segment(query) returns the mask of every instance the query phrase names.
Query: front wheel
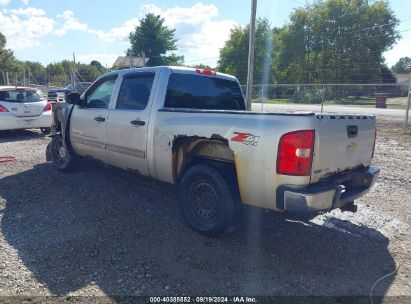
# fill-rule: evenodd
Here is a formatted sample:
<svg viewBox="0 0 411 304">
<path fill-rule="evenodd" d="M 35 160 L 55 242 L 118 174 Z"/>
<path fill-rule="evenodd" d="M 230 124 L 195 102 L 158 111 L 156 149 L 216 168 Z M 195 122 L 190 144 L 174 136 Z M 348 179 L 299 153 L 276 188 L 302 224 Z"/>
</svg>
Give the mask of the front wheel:
<svg viewBox="0 0 411 304">
<path fill-rule="evenodd" d="M 182 179 L 179 185 L 180 195 L 180 208 L 184 218 L 189 225 L 194 229 L 206 235 L 216 237 L 224 233 L 233 221 L 233 219 L 236 215 L 237 204 L 239 204 L 230 190 L 226 180 L 216 169 L 206 165 L 195 165 L 187 170 Z"/>
<path fill-rule="evenodd" d="M 52 138 L 52 140 L 50 144 L 50 153 L 51 159 L 54 165 L 58 170 L 63 171 L 68 171 L 73 168 L 74 162 L 74 158 L 73 156 L 67 148 L 63 140 L 61 135 Z"/>
</svg>

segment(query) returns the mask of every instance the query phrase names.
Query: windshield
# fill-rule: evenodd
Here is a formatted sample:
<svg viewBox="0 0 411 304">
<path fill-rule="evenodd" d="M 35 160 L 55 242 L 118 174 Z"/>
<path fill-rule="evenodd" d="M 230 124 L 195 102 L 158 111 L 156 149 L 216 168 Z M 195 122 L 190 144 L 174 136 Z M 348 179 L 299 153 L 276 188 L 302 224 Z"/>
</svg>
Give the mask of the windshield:
<svg viewBox="0 0 411 304">
<path fill-rule="evenodd" d="M 36 91 L 14 90 L 10 90 L 6 91 L 0 91 L 0 101 L 9 102 L 19 103 L 28 102 L 37 102 L 45 100 L 44 96 L 38 92 Z"/>
</svg>

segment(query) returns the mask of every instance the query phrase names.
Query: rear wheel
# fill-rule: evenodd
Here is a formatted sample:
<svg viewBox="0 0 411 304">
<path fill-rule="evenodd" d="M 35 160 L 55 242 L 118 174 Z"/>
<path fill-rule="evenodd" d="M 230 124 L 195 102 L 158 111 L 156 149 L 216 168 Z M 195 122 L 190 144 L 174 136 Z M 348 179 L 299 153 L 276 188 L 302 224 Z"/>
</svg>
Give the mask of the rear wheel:
<svg viewBox="0 0 411 304">
<path fill-rule="evenodd" d="M 223 234 L 233 221 L 233 219 L 236 215 L 237 208 L 240 203 L 235 200 L 235 196 L 232 193 L 225 178 L 215 169 L 206 165 L 195 165 L 187 170 L 180 183 L 180 207 L 184 218 L 189 225 L 194 229 L 206 235 L 215 237 Z"/>
<path fill-rule="evenodd" d="M 63 171 L 67 171 L 73 168 L 74 164 L 74 158 L 73 156 L 67 148 L 63 140 L 61 135 L 59 136 L 53 137 L 53 138 L 50 144 L 51 159 L 55 167 L 59 170 Z"/>
</svg>

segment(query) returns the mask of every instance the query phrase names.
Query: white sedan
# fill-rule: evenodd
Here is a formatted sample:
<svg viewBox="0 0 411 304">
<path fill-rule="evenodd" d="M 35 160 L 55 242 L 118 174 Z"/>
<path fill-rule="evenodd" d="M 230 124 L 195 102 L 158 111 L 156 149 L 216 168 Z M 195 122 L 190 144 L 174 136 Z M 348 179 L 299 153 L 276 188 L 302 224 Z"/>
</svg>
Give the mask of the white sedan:
<svg viewBox="0 0 411 304">
<path fill-rule="evenodd" d="M 47 101 L 43 94 L 37 89 L 25 87 L 10 87 L 0 86 L 0 130 L 29 129 L 38 128 L 45 134 L 49 133 L 50 131 L 52 119 L 52 106 Z"/>
</svg>

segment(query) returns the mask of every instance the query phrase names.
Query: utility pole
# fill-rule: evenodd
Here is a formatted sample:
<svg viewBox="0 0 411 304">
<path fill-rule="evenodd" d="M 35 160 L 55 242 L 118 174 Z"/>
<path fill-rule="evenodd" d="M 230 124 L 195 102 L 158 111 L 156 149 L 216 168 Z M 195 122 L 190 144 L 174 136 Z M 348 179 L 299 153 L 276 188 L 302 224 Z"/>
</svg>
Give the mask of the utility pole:
<svg viewBox="0 0 411 304">
<path fill-rule="evenodd" d="M 133 51 L 131 50 L 128 51 L 129 59 L 129 68 L 132 69 L 133 67 Z"/>
<path fill-rule="evenodd" d="M 23 86 L 26 87 L 26 74 L 25 63 L 23 63 Z"/>
<path fill-rule="evenodd" d="M 405 124 L 404 128 L 407 129 L 408 127 L 409 112 L 410 108 L 411 96 L 411 78 L 410 80 L 408 90 L 407 108 L 406 111 L 405 120 Z"/>
<path fill-rule="evenodd" d="M 76 87 L 76 83 L 75 79 L 76 75 L 76 61 L 75 54 L 73 51 L 73 62 L 74 62 L 72 70 L 71 82 L 72 88 L 71 92 L 76 92 L 75 87 Z"/>
<path fill-rule="evenodd" d="M 256 26 L 256 16 L 257 4 L 257 0 L 251 0 L 252 3 L 251 8 L 250 34 L 249 45 L 248 70 L 246 94 L 247 110 L 251 110 L 252 104 L 252 87 L 253 83 L 254 61 L 255 38 Z"/>
</svg>

